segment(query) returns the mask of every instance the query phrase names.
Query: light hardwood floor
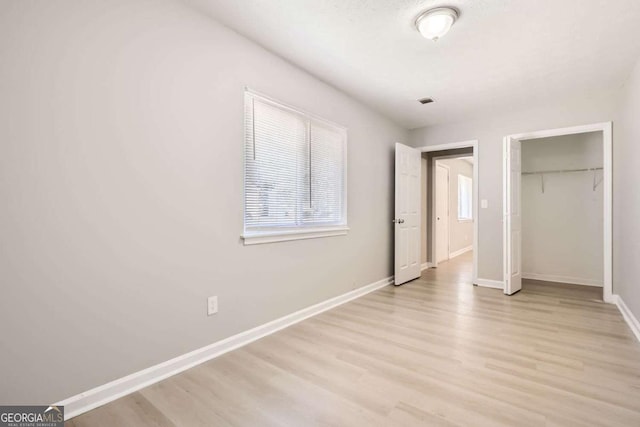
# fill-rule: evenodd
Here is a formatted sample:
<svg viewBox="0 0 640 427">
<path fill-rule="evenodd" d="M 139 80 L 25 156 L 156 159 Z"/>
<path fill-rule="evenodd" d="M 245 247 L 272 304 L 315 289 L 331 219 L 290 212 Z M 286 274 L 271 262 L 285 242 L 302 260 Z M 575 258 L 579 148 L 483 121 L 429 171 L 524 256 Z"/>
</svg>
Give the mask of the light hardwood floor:
<svg viewBox="0 0 640 427">
<path fill-rule="evenodd" d="M 615 306 L 602 303 L 600 289 L 573 285 L 558 285 L 526 280 L 522 292 L 507 298 L 498 290 L 471 286 L 471 253 L 467 253 L 424 273 L 420 279 L 399 287 L 390 286 L 317 316 L 71 420 L 67 427 L 102 426 L 368 426 L 373 425 L 486 426 L 640 426 L 640 347 Z"/>
</svg>

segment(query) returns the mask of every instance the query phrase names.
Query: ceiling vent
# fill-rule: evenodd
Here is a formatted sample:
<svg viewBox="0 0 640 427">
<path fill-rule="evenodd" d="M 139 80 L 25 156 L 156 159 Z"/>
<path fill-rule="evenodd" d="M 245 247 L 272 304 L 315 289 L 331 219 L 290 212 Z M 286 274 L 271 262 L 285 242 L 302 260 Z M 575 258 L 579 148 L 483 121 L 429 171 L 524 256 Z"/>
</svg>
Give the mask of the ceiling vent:
<svg viewBox="0 0 640 427">
<path fill-rule="evenodd" d="M 431 98 L 422 98 L 417 101 L 424 105 L 425 104 L 433 103 L 435 101 Z"/>
</svg>

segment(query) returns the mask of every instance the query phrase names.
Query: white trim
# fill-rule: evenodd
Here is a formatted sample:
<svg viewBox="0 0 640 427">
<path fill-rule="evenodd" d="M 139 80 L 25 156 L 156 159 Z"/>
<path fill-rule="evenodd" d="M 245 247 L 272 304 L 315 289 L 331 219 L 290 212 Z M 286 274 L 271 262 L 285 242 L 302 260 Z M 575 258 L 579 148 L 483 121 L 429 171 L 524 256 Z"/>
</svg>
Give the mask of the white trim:
<svg viewBox="0 0 640 427">
<path fill-rule="evenodd" d="M 612 217 L 613 211 L 612 192 L 613 172 L 612 149 L 612 123 L 608 122 L 598 123 L 578 126 L 537 131 L 525 133 L 508 135 L 504 137 L 504 143 L 503 154 L 506 160 L 506 148 L 511 140 L 523 140 L 601 131 L 603 135 L 603 190 L 604 194 L 603 237 L 603 268 L 604 272 L 603 291 L 603 301 L 610 303 L 615 303 L 612 291 L 612 260 L 613 248 Z M 507 277 L 507 267 L 511 261 L 509 252 L 506 248 L 510 231 L 507 227 L 507 221 L 503 221 L 503 267 L 506 281 Z M 505 161 L 503 165 L 503 203 L 506 214 L 510 201 L 510 196 L 507 186 L 508 175 Z"/>
<path fill-rule="evenodd" d="M 469 246 L 456 251 L 452 252 L 449 253 L 449 259 L 454 258 L 467 252 L 473 250 L 473 245 L 471 245 Z"/>
<path fill-rule="evenodd" d="M 509 176 L 507 157 L 510 150 L 507 136 L 503 140 L 502 183 L 502 195 L 503 200 L 502 219 L 503 232 L 502 234 L 503 240 L 502 244 L 503 254 L 503 289 L 507 291 L 507 284 L 511 274 L 510 263 L 511 259 L 510 250 L 510 244 L 508 240 L 511 237 L 510 232 L 510 223 L 507 214 L 510 210 L 508 203 L 510 204 L 510 194 L 508 197 L 509 190 L 507 177 Z"/>
<path fill-rule="evenodd" d="M 612 122 L 602 123 L 603 141 L 603 165 L 604 171 L 603 180 L 604 218 L 604 234 L 603 238 L 604 264 L 604 275 L 603 298 L 605 302 L 613 302 L 613 270 L 612 266 L 613 258 L 613 228 L 612 224 L 613 210 L 613 157 L 612 134 Z"/>
<path fill-rule="evenodd" d="M 428 262 L 426 262 L 421 264 L 421 271 L 423 271 L 427 269 L 432 268 L 434 267 L 432 263 Z"/>
<path fill-rule="evenodd" d="M 419 147 L 415 147 L 422 152 L 428 152 L 437 151 L 448 150 L 473 147 L 475 149 L 479 140 L 469 140 L 465 141 L 449 143 Z M 474 154 L 474 163 L 477 159 Z"/>
<path fill-rule="evenodd" d="M 547 130 L 536 131 L 507 135 L 512 139 L 522 140 L 543 138 L 567 135 L 601 131 L 605 132 L 607 127 L 611 129 L 611 122 L 602 122 L 604 123 L 599 123 L 575 126 L 571 127 L 549 129 Z"/>
<path fill-rule="evenodd" d="M 479 187 L 479 171 L 480 167 L 479 156 L 479 146 L 477 138 L 476 140 L 471 140 L 451 143 L 417 147 L 421 152 L 428 152 L 472 147 L 473 151 L 473 208 L 474 227 L 473 236 L 473 247 L 477 249 L 473 253 L 473 280 L 475 284 L 478 279 L 478 261 L 479 211 L 479 202 L 480 198 Z M 437 268 L 437 262 L 431 265 Z M 435 251 L 432 250 L 432 253 L 435 259 Z M 429 183 L 434 180 L 432 176 Z"/>
<path fill-rule="evenodd" d="M 244 241 L 244 245 L 251 245 L 276 242 L 324 237 L 346 235 L 350 227 L 342 226 L 338 227 L 334 227 L 321 229 L 298 229 L 287 231 L 285 231 L 246 232 L 241 236 Z"/>
<path fill-rule="evenodd" d="M 629 309 L 624 302 L 620 296 L 620 295 L 615 294 L 611 296 L 614 303 L 615 303 L 636 338 L 640 341 L 640 322 Z"/>
<path fill-rule="evenodd" d="M 65 406 L 65 421 L 88 411 L 103 405 L 174 375 L 271 334 L 306 319 L 365 295 L 393 283 L 392 276 L 300 310 L 251 329 L 145 369 L 115 380 L 87 391 L 68 398 L 54 405 Z"/>
<path fill-rule="evenodd" d="M 479 156 L 479 149 L 478 142 L 476 139 L 473 143 L 473 196 L 473 245 L 473 253 L 472 260 L 473 258 L 472 277 L 475 282 L 478 278 L 478 271 L 479 235 L 479 203 L 480 199 L 479 186 L 479 171 L 480 167 Z"/>
<path fill-rule="evenodd" d="M 580 285 L 596 287 L 603 287 L 603 283 L 602 280 L 583 278 L 567 276 L 545 274 L 533 273 L 528 273 L 522 272 L 522 278 L 525 279 L 539 280 L 543 281 Z"/>
<path fill-rule="evenodd" d="M 502 281 L 486 279 L 478 278 L 476 279 L 475 279 L 473 283 L 478 286 L 483 287 L 494 288 L 502 290 L 504 289 L 504 284 Z"/>
</svg>

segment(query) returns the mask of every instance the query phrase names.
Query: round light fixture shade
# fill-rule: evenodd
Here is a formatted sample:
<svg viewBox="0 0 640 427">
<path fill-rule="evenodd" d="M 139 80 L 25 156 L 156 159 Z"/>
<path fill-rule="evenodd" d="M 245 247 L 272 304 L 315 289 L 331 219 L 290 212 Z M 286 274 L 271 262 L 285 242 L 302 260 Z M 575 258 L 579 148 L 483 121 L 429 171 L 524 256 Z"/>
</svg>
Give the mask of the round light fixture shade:
<svg viewBox="0 0 640 427">
<path fill-rule="evenodd" d="M 416 20 L 416 27 L 421 34 L 426 38 L 436 41 L 447 33 L 458 17 L 458 10 L 448 7 L 440 7 L 434 9 L 428 10 L 420 15 Z"/>
</svg>

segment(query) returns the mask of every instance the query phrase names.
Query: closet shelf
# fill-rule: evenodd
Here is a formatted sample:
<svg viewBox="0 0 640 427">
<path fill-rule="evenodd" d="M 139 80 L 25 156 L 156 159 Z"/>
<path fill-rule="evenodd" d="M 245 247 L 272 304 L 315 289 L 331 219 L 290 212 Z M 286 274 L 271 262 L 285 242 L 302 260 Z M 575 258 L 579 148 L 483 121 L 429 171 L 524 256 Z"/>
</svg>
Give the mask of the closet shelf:
<svg viewBox="0 0 640 427">
<path fill-rule="evenodd" d="M 603 170 L 603 167 L 596 167 L 594 168 L 566 169 L 558 170 L 535 171 L 525 172 L 521 172 L 522 175 L 540 175 L 541 181 L 541 190 L 543 194 L 545 191 L 545 183 L 544 176 L 550 174 L 566 173 L 579 172 L 586 172 L 593 171 L 593 183 L 592 188 L 594 192 L 598 186 L 602 182 L 602 178 L 598 180 L 596 175 L 596 171 Z"/>
<path fill-rule="evenodd" d="M 539 175 L 559 173 L 583 172 L 602 170 L 603 170 L 603 167 L 597 167 L 595 168 L 590 168 L 572 169 L 554 170 L 538 171 L 522 172 L 522 175 Z"/>
</svg>

